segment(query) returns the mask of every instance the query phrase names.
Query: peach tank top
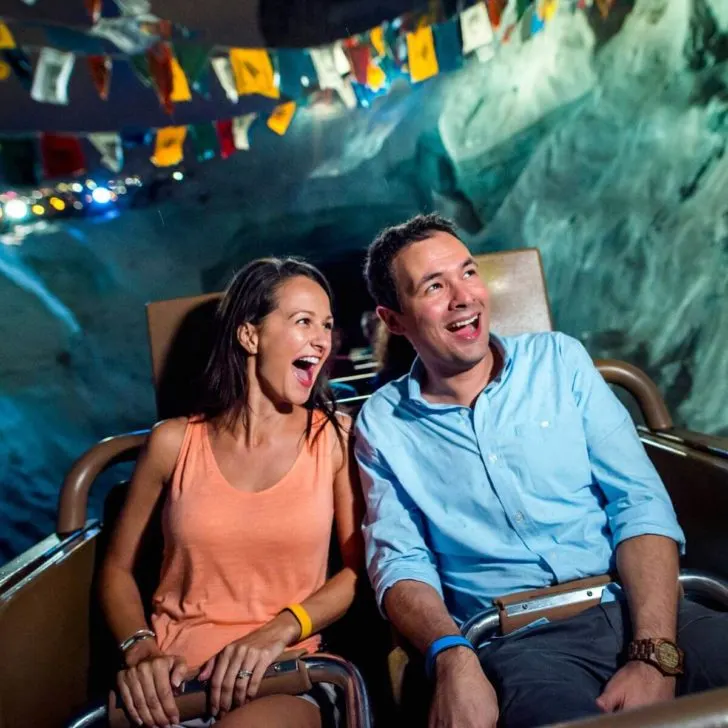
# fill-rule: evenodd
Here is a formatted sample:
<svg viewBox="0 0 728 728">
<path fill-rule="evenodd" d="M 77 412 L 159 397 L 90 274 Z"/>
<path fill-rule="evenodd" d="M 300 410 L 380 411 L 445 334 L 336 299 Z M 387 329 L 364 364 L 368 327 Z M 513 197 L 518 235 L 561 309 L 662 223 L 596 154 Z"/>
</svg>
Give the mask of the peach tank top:
<svg viewBox="0 0 728 728">
<path fill-rule="evenodd" d="M 277 484 L 256 494 L 235 489 L 222 475 L 212 451 L 206 422 L 189 420 L 162 515 L 165 547 L 160 584 L 154 596 L 152 623 L 161 650 L 184 657 L 190 669 L 199 667 L 226 645 L 250 633 L 276 616 L 288 604 L 302 601 L 324 584 L 327 576 L 328 555 L 334 514 L 333 493 L 333 426 L 328 423 L 315 441 L 305 443 L 290 471 Z M 317 634 L 299 645 L 314 652 L 321 643 Z M 324 415 L 315 413 L 313 433 L 317 432 Z"/>
</svg>

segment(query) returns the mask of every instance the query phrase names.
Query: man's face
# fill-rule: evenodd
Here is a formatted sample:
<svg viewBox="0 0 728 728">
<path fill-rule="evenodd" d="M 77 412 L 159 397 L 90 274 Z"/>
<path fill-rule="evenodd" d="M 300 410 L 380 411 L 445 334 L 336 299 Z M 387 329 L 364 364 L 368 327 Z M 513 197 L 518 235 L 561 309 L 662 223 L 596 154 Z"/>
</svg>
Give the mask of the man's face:
<svg viewBox="0 0 728 728">
<path fill-rule="evenodd" d="M 454 236 L 445 232 L 436 231 L 428 238 L 405 247 L 393 260 L 393 273 L 401 308 L 401 313 L 380 307 L 378 311 L 392 332 L 405 335 L 409 339 L 429 370 L 444 375 L 450 375 L 465 371 L 482 361 L 488 352 L 489 330 L 489 297 L 487 287 L 478 275 L 477 266 L 466 246 Z"/>
</svg>

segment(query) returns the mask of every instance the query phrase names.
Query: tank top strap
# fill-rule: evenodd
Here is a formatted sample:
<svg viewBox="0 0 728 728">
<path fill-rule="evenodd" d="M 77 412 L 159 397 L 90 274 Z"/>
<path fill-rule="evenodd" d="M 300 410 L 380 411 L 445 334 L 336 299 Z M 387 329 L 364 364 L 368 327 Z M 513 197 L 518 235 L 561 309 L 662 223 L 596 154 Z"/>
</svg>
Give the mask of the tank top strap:
<svg viewBox="0 0 728 728">
<path fill-rule="evenodd" d="M 205 461 L 205 451 L 204 444 L 206 423 L 201 417 L 190 417 L 185 428 L 183 439 L 174 468 L 171 484 L 171 490 L 173 494 L 178 493 L 183 486 L 185 476 L 199 471 L 201 465 L 204 473 L 209 470 Z"/>
</svg>

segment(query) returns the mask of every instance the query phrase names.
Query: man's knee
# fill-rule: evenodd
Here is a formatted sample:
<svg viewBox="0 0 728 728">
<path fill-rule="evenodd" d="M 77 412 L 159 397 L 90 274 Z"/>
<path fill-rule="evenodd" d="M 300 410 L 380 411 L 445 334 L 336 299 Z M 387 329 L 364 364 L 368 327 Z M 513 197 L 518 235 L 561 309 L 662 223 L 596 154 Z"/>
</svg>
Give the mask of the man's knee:
<svg viewBox="0 0 728 728">
<path fill-rule="evenodd" d="M 678 683 L 678 693 L 685 694 L 720 687 L 728 686 L 728 627 L 728 613 L 715 611 L 701 605 L 686 601 L 681 604 L 678 629 L 678 643 L 685 653 L 685 674 Z"/>
</svg>

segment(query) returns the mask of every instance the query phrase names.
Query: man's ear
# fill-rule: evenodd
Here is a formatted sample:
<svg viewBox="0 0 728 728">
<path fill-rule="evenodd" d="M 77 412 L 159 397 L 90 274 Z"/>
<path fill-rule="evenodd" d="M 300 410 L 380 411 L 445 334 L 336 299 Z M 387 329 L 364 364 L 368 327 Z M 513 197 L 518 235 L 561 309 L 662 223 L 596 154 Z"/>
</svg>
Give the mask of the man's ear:
<svg viewBox="0 0 728 728">
<path fill-rule="evenodd" d="M 258 334 L 257 327 L 247 321 L 246 323 L 240 325 L 237 330 L 237 339 L 240 344 L 249 356 L 257 354 L 258 348 Z"/>
<path fill-rule="evenodd" d="M 383 306 L 377 306 L 376 311 L 377 315 L 383 322 L 389 331 L 395 335 L 404 335 L 404 328 L 401 321 L 402 314 Z"/>
</svg>

